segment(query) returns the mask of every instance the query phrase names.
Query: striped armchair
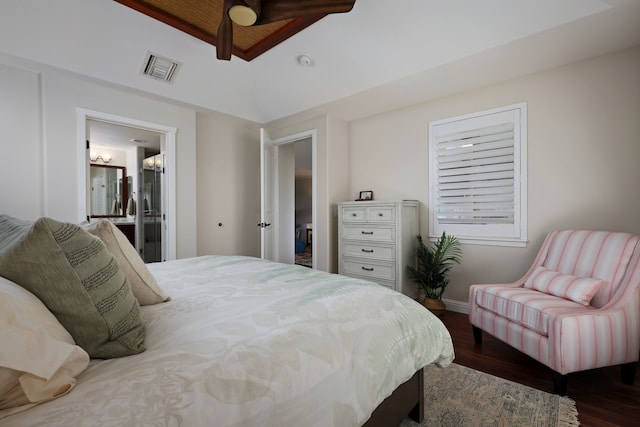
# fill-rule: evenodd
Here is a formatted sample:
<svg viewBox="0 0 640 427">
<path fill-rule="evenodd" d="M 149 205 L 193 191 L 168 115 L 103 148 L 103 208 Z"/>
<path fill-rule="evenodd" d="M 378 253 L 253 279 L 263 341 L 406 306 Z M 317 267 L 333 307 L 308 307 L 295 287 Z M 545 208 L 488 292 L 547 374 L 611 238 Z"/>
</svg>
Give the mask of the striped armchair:
<svg viewBox="0 0 640 427">
<path fill-rule="evenodd" d="M 551 368 L 554 372 L 554 391 L 562 395 L 566 394 L 567 374 L 600 367 L 622 365 L 622 383 L 633 384 L 640 353 L 640 236 L 616 232 L 563 230 L 549 233 L 528 272 L 518 281 L 508 284 L 484 284 L 470 286 L 469 316 L 473 329 L 475 342 L 480 344 L 485 331 Z"/>
</svg>

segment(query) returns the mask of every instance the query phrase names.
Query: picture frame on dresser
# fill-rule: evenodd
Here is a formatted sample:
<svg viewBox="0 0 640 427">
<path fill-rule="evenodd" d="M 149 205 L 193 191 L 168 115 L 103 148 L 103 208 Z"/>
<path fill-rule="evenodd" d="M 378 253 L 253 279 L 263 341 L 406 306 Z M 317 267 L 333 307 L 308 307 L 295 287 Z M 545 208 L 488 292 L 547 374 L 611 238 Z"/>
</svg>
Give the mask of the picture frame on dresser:
<svg viewBox="0 0 640 427">
<path fill-rule="evenodd" d="M 367 191 L 360 191 L 359 196 L 360 197 L 354 201 L 372 201 L 373 199 L 373 191 L 369 190 L 365 190 Z"/>
</svg>

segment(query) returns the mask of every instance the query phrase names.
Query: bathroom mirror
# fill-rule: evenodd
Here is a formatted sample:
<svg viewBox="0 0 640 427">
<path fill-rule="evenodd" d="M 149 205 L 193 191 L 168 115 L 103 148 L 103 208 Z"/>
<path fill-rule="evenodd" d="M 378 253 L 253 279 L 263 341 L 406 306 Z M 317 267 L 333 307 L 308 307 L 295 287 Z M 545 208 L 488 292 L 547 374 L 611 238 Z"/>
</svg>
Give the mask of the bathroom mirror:
<svg viewBox="0 0 640 427">
<path fill-rule="evenodd" d="M 128 198 L 126 175 L 126 168 L 121 166 L 102 165 L 90 164 L 90 185 L 91 193 L 90 197 L 91 203 L 91 217 L 126 217 L 126 205 Z"/>
</svg>

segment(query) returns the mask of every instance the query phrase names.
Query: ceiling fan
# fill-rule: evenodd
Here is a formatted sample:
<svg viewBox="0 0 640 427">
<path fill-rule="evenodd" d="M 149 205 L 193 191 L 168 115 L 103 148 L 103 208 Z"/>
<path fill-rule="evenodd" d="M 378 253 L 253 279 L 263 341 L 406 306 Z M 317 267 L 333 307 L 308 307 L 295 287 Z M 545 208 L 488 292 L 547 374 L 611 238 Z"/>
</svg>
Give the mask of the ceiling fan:
<svg viewBox="0 0 640 427">
<path fill-rule="evenodd" d="M 216 46 L 217 58 L 223 60 L 230 60 L 233 47 L 233 23 L 243 26 L 256 26 L 284 20 L 303 17 L 311 15 L 324 15 L 334 13 L 342 13 L 349 12 L 353 7 L 355 0 L 225 0 L 222 19 L 218 28 Z"/>
</svg>

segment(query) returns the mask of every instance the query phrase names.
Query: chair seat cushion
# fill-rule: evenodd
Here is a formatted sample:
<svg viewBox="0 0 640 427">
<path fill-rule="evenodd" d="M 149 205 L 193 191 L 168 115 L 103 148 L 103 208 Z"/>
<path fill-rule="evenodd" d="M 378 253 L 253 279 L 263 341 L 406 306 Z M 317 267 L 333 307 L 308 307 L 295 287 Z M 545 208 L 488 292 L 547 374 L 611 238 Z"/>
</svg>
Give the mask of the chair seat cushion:
<svg viewBox="0 0 640 427">
<path fill-rule="evenodd" d="M 531 289 L 522 287 L 506 287 L 502 285 L 490 285 L 486 286 L 479 286 L 476 295 L 476 304 L 480 307 L 519 324 L 544 336 L 548 336 L 550 319 L 560 314 L 567 313 L 583 312 L 593 310 L 593 307 L 586 307 L 578 303 Z"/>
</svg>

